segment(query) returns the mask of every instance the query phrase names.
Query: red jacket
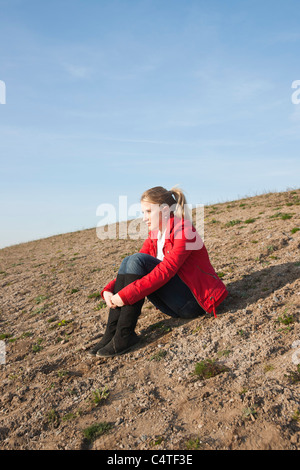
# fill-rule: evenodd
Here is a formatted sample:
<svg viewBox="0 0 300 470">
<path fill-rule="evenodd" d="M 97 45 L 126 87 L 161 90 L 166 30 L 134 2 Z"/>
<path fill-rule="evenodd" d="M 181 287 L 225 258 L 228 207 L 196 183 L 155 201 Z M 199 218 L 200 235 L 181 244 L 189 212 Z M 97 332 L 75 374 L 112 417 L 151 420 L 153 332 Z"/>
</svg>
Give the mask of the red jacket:
<svg viewBox="0 0 300 470">
<path fill-rule="evenodd" d="M 216 317 L 215 308 L 226 298 L 228 292 L 224 284 L 217 275 L 212 266 L 206 249 L 200 236 L 190 221 L 171 216 L 168 222 L 163 250 L 164 256 L 163 260 L 148 274 L 123 288 L 118 293 L 124 303 L 130 305 L 149 295 L 167 283 L 174 275 L 178 274 L 181 279 L 190 289 L 199 304 L 205 311 L 209 313 L 213 312 Z M 158 230 L 150 231 L 140 251 L 156 257 L 157 251 L 157 238 Z M 101 292 L 102 299 L 104 291 L 114 292 L 115 278 L 106 285 Z"/>
</svg>

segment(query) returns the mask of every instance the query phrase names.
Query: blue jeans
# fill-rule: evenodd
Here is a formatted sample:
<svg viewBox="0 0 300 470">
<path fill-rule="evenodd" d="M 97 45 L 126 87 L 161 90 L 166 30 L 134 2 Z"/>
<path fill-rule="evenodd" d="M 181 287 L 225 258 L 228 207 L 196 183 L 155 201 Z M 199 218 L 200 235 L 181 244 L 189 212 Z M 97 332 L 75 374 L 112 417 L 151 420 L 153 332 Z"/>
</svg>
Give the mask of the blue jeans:
<svg viewBox="0 0 300 470">
<path fill-rule="evenodd" d="M 151 303 L 162 312 L 172 317 L 178 318 L 194 318 L 206 312 L 200 307 L 200 306 L 189 288 L 180 278 L 177 274 L 163 286 L 147 296 Z M 119 274 L 134 274 L 143 277 L 155 268 L 161 261 L 153 256 L 143 253 L 138 252 L 123 259 L 119 269 Z"/>
</svg>

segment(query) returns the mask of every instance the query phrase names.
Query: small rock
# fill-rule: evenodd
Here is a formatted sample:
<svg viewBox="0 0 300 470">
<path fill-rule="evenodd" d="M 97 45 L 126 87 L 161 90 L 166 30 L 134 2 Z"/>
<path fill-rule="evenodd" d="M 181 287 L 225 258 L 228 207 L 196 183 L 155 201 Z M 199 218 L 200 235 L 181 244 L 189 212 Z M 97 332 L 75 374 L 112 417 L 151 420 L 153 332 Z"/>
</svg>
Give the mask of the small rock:
<svg viewBox="0 0 300 470">
<path fill-rule="evenodd" d="M 299 365 L 300 363 L 300 348 L 298 349 L 293 353 L 292 358 L 292 363 L 295 365 Z"/>
<path fill-rule="evenodd" d="M 115 425 L 117 426 L 123 423 L 124 422 L 124 418 L 123 417 L 119 417 L 116 422 Z"/>
</svg>

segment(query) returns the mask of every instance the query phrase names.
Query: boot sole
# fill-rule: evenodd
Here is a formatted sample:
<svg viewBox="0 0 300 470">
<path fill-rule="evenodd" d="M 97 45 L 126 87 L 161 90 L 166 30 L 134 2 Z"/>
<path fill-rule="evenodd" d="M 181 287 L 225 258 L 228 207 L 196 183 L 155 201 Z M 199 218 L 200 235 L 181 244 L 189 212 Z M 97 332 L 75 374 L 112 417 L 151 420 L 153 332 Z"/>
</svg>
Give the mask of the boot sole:
<svg viewBox="0 0 300 470">
<path fill-rule="evenodd" d="M 113 357 L 125 354 L 127 352 L 128 352 L 134 348 L 137 344 L 137 342 L 129 347 L 119 352 L 113 353 L 107 353 L 105 352 L 101 353 L 101 348 L 98 352 L 97 350 L 96 356 L 99 357 Z"/>
</svg>

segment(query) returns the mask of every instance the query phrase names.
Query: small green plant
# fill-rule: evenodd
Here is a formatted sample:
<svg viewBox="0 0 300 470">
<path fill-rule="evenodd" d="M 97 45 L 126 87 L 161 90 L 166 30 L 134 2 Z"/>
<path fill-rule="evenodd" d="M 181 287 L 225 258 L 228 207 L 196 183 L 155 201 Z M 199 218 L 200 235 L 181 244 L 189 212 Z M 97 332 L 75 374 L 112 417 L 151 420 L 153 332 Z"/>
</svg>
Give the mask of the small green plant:
<svg viewBox="0 0 300 470">
<path fill-rule="evenodd" d="M 44 305 L 34 310 L 30 315 L 32 317 L 36 315 L 42 314 L 47 312 L 48 306 L 47 304 Z"/>
<path fill-rule="evenodd" d="M 232 220 L 228 222 L 224 225 L 226 225 L 226 227 L 230 227 L 241 223 L 242 221 L 238 219 L 234 219 L 236 220 Z"/>
<path fill-rule="evenodd" d="M 249 224 L 250 223 L 254 223 L 256 219 L 254 218 L 250 218 L 244 221 L 246 222 L 243 223 Z"/>
<path fill-rule="evenodd" d="M 285 374 L 285 376 L 291 384 L 295 384 L 300 382 L 300 364 L 298 364 L 296 370 L 291 370 L 289 369 L 287 374 Z"/>
<path fill-rule="evenodd" d="M 170 327 L 165 325 L 163 321 L 160 321 L 150 326 L 150 330 L 153 331 L 159 329 L 157 330 L 162 330 L 164 332 L 169 332 L 173 329 Z"/>
<path fill-rule="evenodd" d="M 95 308 L 95 310 L 98 310 L 96 311 L 103 309 L 101 308 L 105 308 L 107 304 L 106 303 L 105 301 L 101 301 Z"/>
<path fill-rule="evenodd" d="M 228 368 L 222 365 L 217 363 L 215 360 L 207 359 L 200 362 L 196 363 L 194 371 L 194 375 L 199 379 L 208 379 L 224 372 L 228 371 Z"/>
<path fill-rule="evenodd" d="M 289 325 L 294 322 L 294 319 L 292 315 L 287 315 L 287 313 L 284 313 L 283 316 L 279 316 L 276 321 L 276 323 L 279 323 L 285 325 Z"/>
<path fill-rule="evenodd" d="M 21 336 L 21 338 L 25 338 L 33 336 L 34 334 L 33 332 L 27 331 L 29 332 L 24 332 Z"/>
<path fill-rule="evenodd" d="M 253 405 L 252 407 L 248 407 L 243 410 L 243 417 L 247 419 L 251 418 L 254 422 L 256 415 L 257 417 L 257 412 L 255 407 Z"/>
<path fill-rule="evenodd" d="M 47 299 L 48 299 L 49 296 L 45 295 L 41 295 L 35 298 L 35 302 L 36 304 L 40 304 L 41 303 Z"/>
<path fill-rule="evenodd" d="M 161 444 L 163 440 L 163 437 L 162 436 L 158 436 L 156 437 L 150 441 L 149 445 L 151 446 L 149 447 L 153 447 Z"/>
<path fill-rule="evenodd" d="M 48 413 L 46 417 L 49 424 L 54 425 L 52 426 L 56 427 L 58 426 L 60 421 L 59 416 L 56 410 L 55 409 L 51 409 Z"/>
<path fill-rule="evenodd" d="M 57 375 L 58 377 L 62 377 L 69 376 L 70 375 L 69 371 L 61 369 L 62 370 L 57 371 Z"/>
<path fill-rule="evenodd" d="M 72 289 L 71 289 L 70 293 L 72 294 L 77 292 L 80 290 L 78 288 L 74 288 Z"/>
<path fill-rule="evenodd" d="M 300 412 L 299 410 L 295 410 L 295 411 L 292 417 L 292 421 L 299 423 L 300 421 Z"/>
<path fill-rule="evenodd" d="M 288 213 L 284 213 L 278 212 L 273 215 L 268 217 L 271 218 L 279 218 L 283 220 L 287 220 L 292 218 L 293 216 L 293 214 Z"/>
<path fill-rule="evenodd" d="M 81 410 L 78 410 L 76 413 L 70 412 L 63 416 L 62 421 L 69 421 L 75 419 L 80 416 L 81 416 L 82 412 Z"/>
<path fill-rule="evenodd" d="M 92 403 L 96 405 L 97 407 L 100 403 L 101 405 L 109 396 L 109 391 L 106 386 L 102 389 L 96 389 L 96 390 L 92 392 L 92 400 L 91 398 Z"/>
<path fill-rule="evenodd" d="M 6 333 L 2 333 L 4 334 L 0 334 L 0 340 L 2 340 L 7 339 L 12 337 L 12 334 Z"/>
<path fill-rule="evenodd" d="M 228 349 L 220 351 L 217 353 L 218 357 L 228 357 L 230 355 L 231 351 Z"/>
<path fill-rule="evenodd" d="M 35 353 L 39 352 L 43 349 L 42 348 L 41 344 L 43 340 L 41 338 L 37 340 L 36 344 L 32 345 L 32 351 Z"/>
<path fill-rule="evenodd" d="M 266 364 L 264 367 L 264 372 L 266 373 L 270 371 L 273 371 L 274 370 L 274 366 L 270 364 Z"/>
<path fill-rule="evenodd" d="M 62 327 L 67 326 L 70 322 L 71 324 L 72 320 L 63 320 L 65 319 L 62 320 L 59 322 L 57 324 L 58 327 Z"/>
<path fill-rule="evenodd" d="M 192 438 L 187 441 L 186 441 L 185 445 L 187 450 L 198 450 L 202 447 L 202 443 L 200 439 L 198 438 Z"/>
<path fill-rule="evenodd" d="M 291 231 L 292 235 L 293 234 L 299 231 L 300 229 L 299 227 L 294 227 Z"/>
<path fill-rule="evenodd" d="M 88 298 L 92 299 L 93 298 L 97 298 L 101 297 L 101 293 L 99 292 L 93 292 L 95 293 L 90 293 L 92 294 L 88 295 Z"/>
<path fill-rule="evenodd" d="M 87 441 L 92 442 L 98 438 L 99 437 L 108 432 L 112 427 L 113 426 L 109 423 L 104 421 L 104 422 L 97 423 L 90 426 L 86 428 L 82 431 L 84 436 Z"/>
</svg>

